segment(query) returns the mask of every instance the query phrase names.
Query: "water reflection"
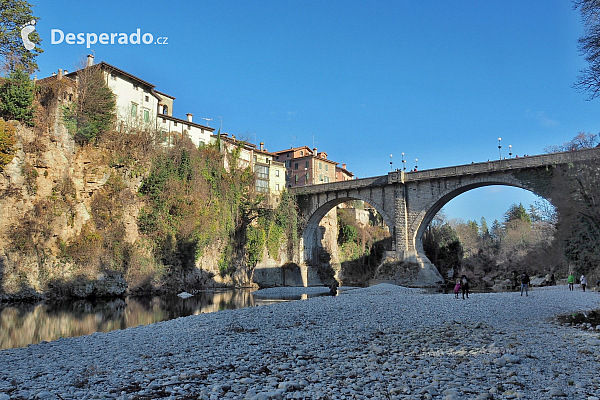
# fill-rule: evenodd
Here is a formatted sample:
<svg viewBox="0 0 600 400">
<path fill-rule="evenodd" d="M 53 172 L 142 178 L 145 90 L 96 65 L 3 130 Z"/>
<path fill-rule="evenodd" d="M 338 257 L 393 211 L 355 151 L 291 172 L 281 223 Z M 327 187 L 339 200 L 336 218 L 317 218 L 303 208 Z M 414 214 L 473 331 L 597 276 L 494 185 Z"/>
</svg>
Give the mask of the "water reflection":
<svg viewBox="0 0 600 400">
<path fill-rule="evenodd" d="M 0 349 L 23 347 L 43 341 L 51 341 L 59 338 L 86 335 L 96 332 L 105 332 L 158 322 L 181 317 L 230 309 L 256 306 L 284 301 L 305 299 L 322 294 L 284 296 L 261 298 L 252 294 L 250 289 L 202 292 L 184 300 L 176 296 L 154 296 L 105 300 L 75 300 L 52 303 L 24 304 L 12 304 L 0 308 Z"/>
</svg>

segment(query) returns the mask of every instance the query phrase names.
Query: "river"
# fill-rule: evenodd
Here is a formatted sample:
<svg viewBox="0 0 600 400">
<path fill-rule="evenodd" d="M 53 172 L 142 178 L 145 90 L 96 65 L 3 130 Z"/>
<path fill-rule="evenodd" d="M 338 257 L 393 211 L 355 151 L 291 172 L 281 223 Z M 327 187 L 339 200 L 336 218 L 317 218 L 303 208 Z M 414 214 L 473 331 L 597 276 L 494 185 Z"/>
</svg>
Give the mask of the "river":
<svg viewBox="0 0 600 400">
<path fill-rule="evenodd" d="M 236 289 L 201 292 L 190 298 L 183 299 L 175 295 L 165 296 L 132 297 L 112 299 L 78 300 L 67 300 L 60 302 L 53 302 L 0 304 L 0 349 L 23 347 L 43 341 L 50 341 L 65 337 L 87 335 L 96 332 L 105 332 L 158 322 L 176 318 L 229 309 L 258 306 L 276 302 L 305 299 L 322 294 L 285 295 L 266 298 L 255 295 L 250 289 Z"/>
</svg>

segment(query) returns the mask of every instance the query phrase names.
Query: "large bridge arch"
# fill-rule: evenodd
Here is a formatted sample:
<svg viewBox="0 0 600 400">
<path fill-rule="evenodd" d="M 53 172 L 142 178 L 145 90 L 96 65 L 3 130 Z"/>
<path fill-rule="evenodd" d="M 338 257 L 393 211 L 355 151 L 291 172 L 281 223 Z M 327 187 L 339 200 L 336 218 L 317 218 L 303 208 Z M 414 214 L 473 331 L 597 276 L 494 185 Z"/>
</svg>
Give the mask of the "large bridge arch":
<svg viewBox="0 0 600 400">
<path fill-rule="evenodd" d="M 380 205 L 371 198 L 364 196 L 359 193 L 332 198 L 325 197 L 313 204 L 306 213 L 307 221 L 302 234 L 302 240 L 304 249 L 303 254 L 303 262 L 309 264 L 316 264 L 318 261 L 318 253 L 320 238 L 318 233 L 319 223 L 327 213 L 340 204 L 356 200 L 363 201 L 373 207 L 382 217 L 384 222 L 388 227 L 393 238 L 394 230 L 394 220 Z"/>
<path fill-rule="evenodd" d="M 438 198 L 425 206 L 415 217 L 409 226 L 409 229 L 413 234 L 412 240 L 418 255 L 428 261 L 424 251 L 422 239 L 427 226 L 431 223 L 436 214 L 447 204 L 452 200 L 464 193 L 480 188 L 492 186 L 501 186 L 514 187 L 529 191 L 534 194 L 547 200 L 552 204 L 552 199 L 548 196 L 540 193 L 530 186 L 511 176 L 505 176 L 498 179 L 485 179 L 474 182 L 462 182 L 455 187 L 449 188 L 440 194 Z"/>
</svg>

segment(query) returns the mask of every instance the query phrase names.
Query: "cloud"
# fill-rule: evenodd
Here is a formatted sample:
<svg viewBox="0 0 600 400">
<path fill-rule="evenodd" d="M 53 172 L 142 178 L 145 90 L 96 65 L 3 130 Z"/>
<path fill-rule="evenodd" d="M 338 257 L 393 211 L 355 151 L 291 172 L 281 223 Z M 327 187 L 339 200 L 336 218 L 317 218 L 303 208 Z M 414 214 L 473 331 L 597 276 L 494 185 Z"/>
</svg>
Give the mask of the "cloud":
<svg viewBox="0 0 600 400">
<path fill-rule="evenodd" d="M 526 114 L 529 118 L 533 118 L 538 121 L 539 124 L 546 127 L 556 126 L 560 124 L 559 122 L 547 116 L 545 112 L 543 111 L 532 112 L 531 110 L 526 110 Z"/>
<path fill-rule="evenodd" d="M 292 120 L 293 117 L 296 116 L 297 112 L 295 111 L 287 111 L 287 119 L 288 121 Z"/>
</svg>

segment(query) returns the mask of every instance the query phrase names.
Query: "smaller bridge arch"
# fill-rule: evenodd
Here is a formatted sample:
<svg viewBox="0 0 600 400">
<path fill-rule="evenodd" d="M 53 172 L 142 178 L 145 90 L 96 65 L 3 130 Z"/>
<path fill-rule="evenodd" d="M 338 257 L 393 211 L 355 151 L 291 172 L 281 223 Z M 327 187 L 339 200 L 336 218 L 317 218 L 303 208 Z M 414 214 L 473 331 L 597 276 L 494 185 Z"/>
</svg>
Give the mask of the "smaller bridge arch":
<svg viewBox="0 0 600 400">
<path fill-rule="evenodd" d="M 319 223 L 328 212 L 340 204 L 356 200 L 363 201 L 373 207 L 382 217 L 384 222 L 393 234 L 394 224 L 393 219 L 383 210 L 379 204 L 374 204 L 374 199 L 367 197 L 360 193 L 354 193 L 351 195 L 348 193 L 343 193 L 339 196 L 320 196 L 313 198 L 314 203 L 309 205 L 304 205 L 305 214 L 308 218 L 302 235 L 303 251 L 303 262 L 309 264 L 317 264 L 321 238 L 319 234 Z"/>
</svg>

